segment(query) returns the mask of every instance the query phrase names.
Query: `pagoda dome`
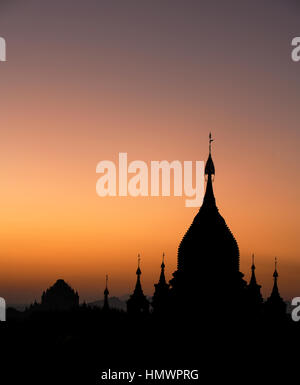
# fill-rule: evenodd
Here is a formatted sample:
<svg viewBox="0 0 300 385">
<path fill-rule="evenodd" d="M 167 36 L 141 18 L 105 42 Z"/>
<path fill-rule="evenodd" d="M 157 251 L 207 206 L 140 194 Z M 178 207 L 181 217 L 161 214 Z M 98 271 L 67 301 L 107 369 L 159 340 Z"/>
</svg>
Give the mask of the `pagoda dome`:
<svg viewBox="0 0 300 385">
<path fill-rule="evenodd" d="M 239 250 L 238 245 L 234 237 L 220 213 L 216 205 L 213 189 L 212 175 L 215 175 L 215 169 L 211 154 L 211 143 L 213 140 L 210 133 L 209 138 L 209 154 L 205 169 L 205 174 L 207 178 L 206 190 L 202 206 L 195 217 L 191 225 L 184 236 L 179 246 L 178 253 L 178 270 L 187 271 L 193 271 L 196 267 L 207 273 L 212 270 L 206 270 L 212 268 L 217 274 L 217 271 L 228 272 L 239 272 Z"/>
<path fill-rule="evenodd" d="M 239 272 L 239 250 L 237 242 L 227 225 L 224 219 L 220 214 L 216 206 L 206 206 L 204 201 L 203 204 L 183 238 L 178 249 L 178 269 L 184 271 L 193 271 L 196 267 L 207 273 L 211 271 L 206 269 L 211 268 L 224 272 L 228 271 Z"/>
<path fill-rule="evenodd" d="M 189 298 L 189 303 L 196 304 L 200 298 L 206 298 L 206 303 L 210 303 L 210 298 L 214 297 L 223 298 L 226 303 L 229 298 L 238 298 L 242 293 L 246 283 L 242 278 L 243 274 L 239 271 L 239 248 L 236 240 L 219 211 L 217 207 L 213 190 L 213 181 L 212 176 L 215 175 L 215 169 L 211 154 L 211 144 L 212 140 L 210 134 L 209 141 L 209 154 L 205 169 L 206 179 L 206 189 L 203 203 L 190 226 L 184 236 L 178 248 L 178 256 L 177 271 L 173 273 L 174 278 L 170 282 L 173 288 L 173 292 L 182 297 Z"/>
<path fill-rule="evenodd" d="M 78 293 L 73 290 L 63 279 L 58 279 L 54 284 L 43 293 L 42 298 L 42 303 L 43 307 L 52 310 L 68 310 L 79 305 L 79 297 Z"/>
</svg>

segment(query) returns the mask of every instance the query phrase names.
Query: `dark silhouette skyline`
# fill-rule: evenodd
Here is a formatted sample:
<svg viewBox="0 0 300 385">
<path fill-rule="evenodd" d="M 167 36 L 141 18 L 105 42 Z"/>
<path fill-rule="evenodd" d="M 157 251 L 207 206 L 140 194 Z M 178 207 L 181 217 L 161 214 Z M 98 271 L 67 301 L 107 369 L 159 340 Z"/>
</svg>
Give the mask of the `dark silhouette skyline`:
<svg viewBox="0 0 300 385">
<path fill-rule="evenodd" d="M 100 159 L 113 159 L 119 149 L 129 150 L 131 159 L 203 159 L 207 151 L 206 127 L 212 127 L 218 146 L 214 159 L 218 175 L 215 191 L 221 212 L 239 242 L 242 271 L 246 273 L 248 260 L 254 250 L 257 257 L 258 276 L 264 283 L 262 293 L 267 297 L 272 282 L 267 271 L 277 253 L 280 259 L 280 292 L 284 298 L 291 298 L 300 287 L 297 278 L 300 267 L 298 260 L 299 241 L 297 236 L 299 203 L 298 162 L 298 144 L 300 136 L 298 128 L 299 66 L 290 59 L 291 41 L 298 31 L 297 5 L 283 3 L 279 6 L 268 6 L 257 0 L 241 8 L 237 1 L 216 6 L 209 4 L 164 4 L 162 16 L 158 10 L 163 6 L 158 4 L 133 6 L 130 15 L 125 12 L 126 4 L 104 7 L 94 1 L 91 8 L 79 0 L 76 7 L 68 7 L 70 19 L 77 20 L 66 29 L 63 22 L 63 0 L 46 3 L 42 9 L 35 0 L 26 7 L 19 1 L 20 6 L 7 6 L 2 15 L 2 36 L 7 39 L 11 59 L 3 67 L 2 91 L 4 107 L 1 114 L 4 125 L 3 148 L 12 150 L 2 152 L 6 169 L 2 186 L 7 208 L 2 216 L 2 252 L 3 256 L 1 290 L 8 303 L 27 303 L 39 298 L 40 292 L 61 276 L 72 284 L 88 302 L 99 297 L 100 282 L 107 270 L 116 284 L 110 290 L 118 295 L 127 294 L 127 281 L 121 277 L 126 265 L 134 268 L 137 251 L 154 262 L 143 269 L 144 293 L 150 293 L 155 266 L 160 264 L 161 254 L 165 250 L 168 260 L 167 266 L 175 270 L 175 248 L 195 209 L 184 209 L 180 198 L 151 199 L 143 206 L 144 199 L 100 199 L 94 196 L 94 168 Z M 173 244 L 168 227 L 158 221 L 164 208 L 168 211 L 174 207 Z M 134 234 L 141 228 L 142 218 L 145 230 L 153 218 L 153 231 L 145 232 L 145 247 L 134 243 Z M 116 221 L 123 230 L 121 237 L 125 242 L 122 253 L 111 239 Z M 28 170 L 28 178 L 19 176 L 19 164 Z M 23 65 L 24 40 L 28 49 L 27 66 Z M 23 121 L 15 120 L 16 112 L 27 111 Z M 41 55 L 48 45 L 58 54 Z M 219 44 L 220 34 L 224 37 L 223 49 L 210 49 Z M 74 177 L 68 177 L 72 158 Z M 124 28 L 125 33 L 113 34 L 119 28 Z M 29 18 L 21 18 L 24 7 Z M 58 19 L 59 23 L 55 34 L 52 29 Z M 125 64 L 120 66 L 113 65 L 118 59 Z M 137 32 L 131 28 L 138 19 Z M 37 33 L 41 27 L 41 16 L 44 34 Z M 54 105 L 58 107 L 58 114 L 53 114 Z M 18 193 L 15 189 L 14 180 L 18 182 Z M 89 242 L 86 264 L 84 257 Z M 110 89 L 112 93 L 108 99 L 106 91 Z M 132 221 L 125 215 L 132 212 Z M 296 275 L 289 273 L 292 265 Z M 41 176 L 48 175 L 46 184 Z M 243 38 L 250 44 L 240 44 Z M 57 56 L 63 58 L 57 66 Z M 244 27 L 240 36 L 241 19 Z M 78 30 L 82 38 L 77 42 Z M 129 47 L 130 55 L 122 47 Z"/>
<path fill-rule="evenodd" d="M 252 257 L 251 276 L 248 284 L 244 279 L 244 275 L 239 268 L 239 249 L 238 244 L 217 207 L 213 189 L 213 183 L 216 175 L 212 154 L 212 137 L 209 133 L 209 155 L 205 166 L 206 188 L 203 203 L 179 245 L 178 250 L 178 262 L 177 269 L 168 283 L 165 274 L 165 256 L 163 252 L 159 281 L 154 285 L 154 292 L 151 301 L 147 298 L 143 291 L 141 279 L 140 255 L 138 255 L 137 277 L 134 290 L 127 301 L 127 311 L 129 315 L 135 316 L 153 314 L 164 316 L 183 315 L 191 316 L 200 315 L 207 320 L 217 317 L 220 312 L 230 319 L 238 318 L 246 321 L 250 319 L 260 320 L 274 318 L 280 320 L 286 319 L 286 305 L 279 293 L 278 284 L 277 259 L 275 259 L 274 284 L 270 296 L 264 302 L 261 292 L 261 285 L 257 283 L 255 272 L 254 255 Z M 40 305 L 36 302 L 30 306 L 30 312 L 35 310 L 52 311 L 67 311 L 79 307 L 79 295 L 62 278 L 42 294 Z M 108 282 L 108 276 L 106 275 L 103 307 L 103 311 L 110 312 Z M 84 303 L 84 307 L 88 306 Z"/>
<path fill-rule="evenodd" d="M 79 294 L 62 279 L 43 292 L 40 303 L 35 302 L 23 312 L 9 308 L 7 314 L 8 323 L 12 328 L 6 338 L 16 352 L 18 345 L 34 347 L 36 352 L 45 351 L 52 359 L 43 360 L 40 369 L 56 361 L 54 373 L 59 373 L 59 383 L 70 384 L 71 379 L 86 384 L 95 384 L 99 378 L 99 370 L 112 367 L 130 370 L 134 367 L 139 372 L 146 368 L 191 368 L 199 370 L 202 379 L 240 380 L 240 370 L 244 370 L 248 377 L 265 376 L 271 381 L 274 373 L 267 367 L 253 364 L 253 350 L 257 361 L 272 356 L 275 350 L 278 359 L 278 342 L 283 343 L 299 335 L 299 325 L 286 315 L 286 306 L 279 293 L 277 258 L 275 264 L 273 288 L 268 298 L 264 301 L 261 294 L 261 286 L 257 281 L 255 273 L 256 268 L 253 255 L 249 284 L 245 281 L 239 267 L 239 253 L 238 244 L 218 210 L 213 191 L 213 178 L 215 174 L 210 138 L 208 160 L 206 164 L 206 193 L 201 207 L 178 248 L 178 267 L 169 282 L 165 274 L 166 259 L 163 253 L 158 280 L 154 285 L 152 299 L 146 297 L 143 290 L 141 277 L 142 273 L 139 254 L 135 287 L 127 302 L 127 311 L 114 309 L 110 302 L 107 275 L 105 279 L 103 307 L 79 303 Z"/>
<path fill-rule="evenodd" d="M 1 159 L 3 168 L 1 186 L 1 295 L 10 303 L 35 302 L 24 311 L 7 308 L 7 322 L 1 322 L 2 376 L 10 384 L 114 384 L 99 379 L 102 370 L 134 370 L 142 375 L 144 369 L 199 369 L 199 384 L 269 384 L 280 380 L 288 384 L 297 382 L 299 361 L 295 352 L 300 342 L 300 322 L 293 322 L 282 299 L 300 295 L 299 180 L 300 153 L 299 106 L 299 64 L 292 61 L 292 39 L 299 34 L 299 1 L 234 0 L 178 1 L 94 1 L 64 0 L 40 1 L 2 0 L 0 5 L 1 35 L 6 39 L 8 60 L 1 68 Z M 119 149 L 128 150 L 132 159 L 203 159 L 207 152 L 205 201 L 199 209 L 185 209 L 180 198 L 98 198 L 94 192 L 96 162 L 102 159 L 112 159 Z M 131 286 L 128 309 L 116 310 L 112 293 L 127 294 Z M 214 142 L 206 143 L 206 127 L 213 127 Z M 91 300 L 100 297 L 98 306 L 81 302 L 85 298 Z M 137 271 L 136 256 L 140 250 L 143 257 Z M 135 383 L 147 384 L 144 377 Z"/>
</svg>

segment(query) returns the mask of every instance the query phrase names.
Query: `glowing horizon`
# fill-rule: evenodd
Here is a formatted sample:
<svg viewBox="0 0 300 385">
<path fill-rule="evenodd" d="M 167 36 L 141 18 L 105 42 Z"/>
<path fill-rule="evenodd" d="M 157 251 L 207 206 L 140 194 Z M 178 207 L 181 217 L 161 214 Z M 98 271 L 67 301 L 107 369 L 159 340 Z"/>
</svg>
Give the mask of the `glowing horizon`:
<svg viewBox="0 0 300 385">
<path fill-rule="evenodd" d="M 97 163 L 104 159 L 116 160 L 117 153 L 127 152 L 130 160 L 206 161 L 208 153 L 208 134 L 211 130 L 214 136 L 213 157 L 216 170 L 214 190 L 218 208 L 239 244 L 241 270 L 249 280 L 252 253 L 256 254 L 256 276 L 265 298 L 271 292 L 274 257 L 278 257 L 279 287 L 281 295 L 286 299 L 300 295 L 299 223 L 300 219 L 299 142 L 300 65 L 290 59 L 290 41 L 300 27 L 292 4 L 278 5 L 271 9 L 255 1 L 244 7 L 234 4 L 234 17 L 227 5 L 211 2 L 183 5 L 176 1 L 158 5 L 133 2 L 130 7 L 119 1 L 117 6 L 107 2 L 55 0 L 41 4 L 35 0 L 24 2 L 16 0 L 17 5 L 0 5 L 1 36 L 5 37 L 7 45 L 7 61 L 0 64 L 1 190 L 0 243 L 1 247 L 0 294 L 9 303 L 28 303 L 40 298 L 43 291 L 61 277 L 79 292 L 80 300 L 92 301 L 103 297 L 105 275 L 109 274 L 110 296 L 130 293 L 135 285 L 137 254 L 142 256 L 142 282 L 145 293 L 151 295 L 159 276 L 162 252 L 166 253 L 166 273 L 168 280 L 176 268 L 178 244 L 197 213 L 198 208 L 185 208 L 184 197 L 111 197 L 100 199 L 96 194 L 95 187 L 98 177 L 95 171 Z"/>
</svg>

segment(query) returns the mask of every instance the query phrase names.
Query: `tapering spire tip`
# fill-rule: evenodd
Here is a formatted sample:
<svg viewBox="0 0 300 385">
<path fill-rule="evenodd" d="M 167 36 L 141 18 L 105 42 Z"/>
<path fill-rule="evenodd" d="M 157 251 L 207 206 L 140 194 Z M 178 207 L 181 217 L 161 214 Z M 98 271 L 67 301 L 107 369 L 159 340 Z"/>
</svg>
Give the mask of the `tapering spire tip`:
<svg viewBox="0 0 300 385">
<path fill-rule="evenodd" d="M 208 159 L 205 166 L 205 175 L 211 175 L 209 176 L 215 175 L 215 169 L 211 154 L 211 144 L 213 141 L 212 137 L 211 136 L 211 132 L 209 135 L 209 154 Z"/>
<path fill-rule="evenodd" d="M 277 261 L 278 263 L 277 257 L 275 257 L 275 261 L 274 262 L 275 266 L 275 270 L 273 276 L 275 278 L 279 277 L 278 276 L 277 267 Z"/>
<path fill-rule="evenodd" d="M 211 143 L 215 140 L 211 138 L 213 137 L 212 136 L 210 131 L 209 136 L 209 154 L 211 154 Z"/>
<path fill-rule="evenodd" d="M 136 273 L 137 275 L 141 275 L 140 264 L 140 262 L 141 258 L 139 253 L 138 256 L 138 267 Z"/>
<path fill-rule="evenodd" d="M 165 253 L 163 252 L 162 258 L 162 262 L 161 267 L 164 268 L 165 266 L 165 262 L 164 264 L 165 258 Z"/>
</svg>

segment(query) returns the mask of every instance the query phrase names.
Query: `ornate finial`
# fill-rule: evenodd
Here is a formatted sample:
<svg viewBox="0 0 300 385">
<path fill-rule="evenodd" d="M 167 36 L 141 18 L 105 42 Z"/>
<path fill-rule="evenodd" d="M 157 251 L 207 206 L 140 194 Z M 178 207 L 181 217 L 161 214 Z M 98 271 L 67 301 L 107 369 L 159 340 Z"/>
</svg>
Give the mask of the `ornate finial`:
<svg viewBox="0 0 300 385">
<path fill-rule="evenodd" d="M 252 271 L 250 280 L 249 285 L 249 287 L 253 287 L 252 288 L 256 287 L 260 287 L 261 286 L 257 285 L 255 274 L 255 265 L 254 258 L 255 256 L 253 252 L 252 256 L 252 260 L 251 271 Z"/>
<path fill-rule="evenodd" d="M 254 252 L 252 255 L 252 269 L 255 269 L 254 260 Z"/>
<path fill-rule="evenodd" d="M 105 298 L 107 298 L 108 294 L 109 296 L 108 283 L 108 275 L 106 275 L 106 284 L 105 288 L 104 293 Z"/>
<path fill-rule="evenodd" d="M 208 159 L 205 166 L 205 175 L 211 175 L 209 176 L 215 175 L 215 169 L 211 154 L 211 144 L 213 141 L 211 133 L 209 133 L 209 154 Z"/>
<path fill-rule="evenodd" d="M 164 268 L 165 266 L 164 261 L 165 255 L 164 251 L 162 257 L 162 262 L 161 267 Z"/>
<path fill-rule="evenodd" d="M 275 270 L 273 276 L 275 279 L 278 277 L 277 266 L 277 257 L 275 257 Z"/>
<path fill-rule="evenodd" d="M 141 275 L 140 264 L 140 262 L 141 258 L 139 253 L 138 256 L 138 267 L 136 273 L 137 275 Z"/>
<path fill-rule="evenodd" d="M 212 139 L 212 136 L 210 131 L 209 136 L 209 154 L 211 154 L 211 143 L 212 143 L 214 139 Z"/>
</svg>

